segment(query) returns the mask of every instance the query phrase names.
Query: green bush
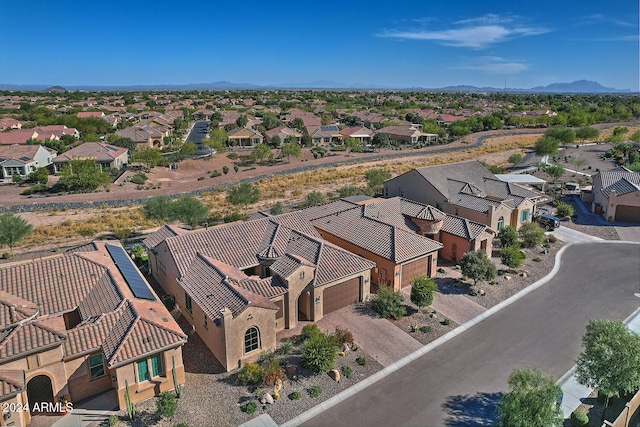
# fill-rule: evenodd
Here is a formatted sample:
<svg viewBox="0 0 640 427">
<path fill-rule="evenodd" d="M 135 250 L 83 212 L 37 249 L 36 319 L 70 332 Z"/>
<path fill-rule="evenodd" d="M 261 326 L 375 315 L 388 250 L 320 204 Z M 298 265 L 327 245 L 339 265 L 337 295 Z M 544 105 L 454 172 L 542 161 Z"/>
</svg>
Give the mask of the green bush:
<svg viewBox="0 0 640 427">
<path fill-rule="evenodd" d="M 424 325 L 426 326 L 422 326 L 418 329 L 422 332 L 426 334 L 431 332 L 432 331 L 432 327 L 430 326 L 428 326 Z"/>
<path fill-rule="evenodd" d="M 262 368 L 258 365 L 254 363 L 248 363 L 241 368 L 238 373 L 238 381 L 243 385 L 255 385 L 259 384 L 262 380 Z"/>
<path fill-rule="evenodd" d="M 175 413 L 177 409 L 177 403 L 176 398 L 174 393 L 169 392 L 165 391 L 165 392 L 160 393 L 158 400 L 156 402 L 156 413 L 162 417 L 168 418 L 172 417 Z"/>
<path fill-rule="evenodd" d="M 117 415 L 111 415 L 109 418 L 109 426 L 112 427 L 116 426 L 119 422 L 119 419 Z"/>
<path fill-rule="evenodd" d="M 130 181 L 135 184 L 140 185 L 144 184 L 147 181 L 148 177 L 143 173 L 137 173 L 132 176 Z"/>
<path fill-rule="evenodd" d="M 175 424 L 171 427 L 187 427 L 189 426 L 185 423 L 181 423 L 183 422 Z"/>
<path fill-rule="evenodd" d="M 449 326 L 451 323 L 450 319 L 446 318 L 445 318 L 443 322 L 443 323 L 445 326 Z"/>
<path fill-rule="evenodd" d="M 367 361 L 366 360 L 366 359 L 362 357 L 358 357 L 357 359 L 356 357 L 356 363 L 361 366 L 365 366 Z"/>
<path fill-rule="evenodd" d="M 243 411 L 244 412 L 248 414 L 252 414 L 256 412 L 257 408 L 257 402 L 253 400 L 251 400 L 244 405 L 242 409 Z"/>
<path fill-rule="evenodd" d="M 243 215 L 239 212 L 237 211 L 231 212 L 233 213 L 228 214 L 223 217 L 223 222 L 227 223 L 232 222 L 238 221 L 242 219 L 243 219 Z"/>
<path fill-rule="evenodd" d="M 11 257 L 10 253 L 6 252 L 2 253 L 2 258 L 5 259 L 9 259 Z"/>
<path fill-rule="evenodd" d="M 309 395 L 309 396 L 314 398 L 320 396 L 320 395 L 322 391 L 321 387 L 317 385 L 310 387 L 307 391 Z"/>
<path fill-rule="evenodd" d="M 349 378 L 352 376 L 352 369 L 350 366 L 346 365 L 341 367 L 341 372 L 344 377 Z"/>
<path fill-rule="evenodd" d="M 315 323 L 311 323 L 306 325 L 302 328 L 300 335 L 301 341 L 305 341 L 310 338 L 321 336 L 323 335 L 322 331 L 319 328 Z"/>
<path fill-rule="evenodd" d="M 29 195 L 45 191 L 49 189 L 48 185 L 40 183 L 37 184 L 26 189 L 20 194 L 24 195 Z"/>
<path fill-rule="evenodd" d="M 222 175 L 218 170 L 214 170 L 211 174 L 210 177 L 213 178 L 218 177 Z"/>
<path fill-rule="evenodd" d="M 332 337 L 322 334 L 313 336 L 305 341 L 303 346 L 302 365 L 313 372 L 315 374 L 319 374 L 327 371 L 332 368 L 337 357 L 338 349 L 337 343 L 335 341 Z"/>
<path fill-rule="evenodd" d="M 557 207 L 557 216 L 561 218 L 564 217 L 569 217 L 574 215 L 574 210 L 572 206 L 572 205 L 565 203 L 560 203 Z"/>
<path fill-rule="evenodd" d="M 500 254 L 501 259 L 502 263 L 512 268 L 516 268 L 520 266 L 525 256 L 520 250 L 519 246 L 506 246 L 501 249 Z"/>
<path fill-rule="evenodd" d="M 518 234 L 515 228 L 510 226 L 506 226 L 499 232 L 498 237 L 501 243 L 501 247 L 512 246 L 518 244 Z"/>
<path fill-rule="evenodd" d="M 377 294 L 372 298 L 371 305 L 372 309 L 385 318 L 392 318 L 396 320 L 402 317 L 406 314 L 406 309 L 402 304 L 404 298 L 400 292 L 394 292 L 391 287 L 381 286 Z"/>
<path fill-rule="evenodd" d="M 222 171 L 225 175 L 228 174 L 229 171 L 229 167 L 226 165 L 225 165 L 222 167 Z"/>
<path fill-rule="evenodd" d="M 298 391 L 294 391 L 288 395 L 288 398 L 291 400 L 298 400 L 302 398 L 302 394 Z"/>
<path fill-rule="evenodd" d="M 283 354 L 287 354 L 291 352 L 293 345 L 294 344 L 290 341 L 292 340 L 284 340 L 281 344 L 280 348 L 280 352 Z"/>
<path fill-rule="evenodd" d="M 238 173 L 237 172 L 239 171 L 239 167 L 236 165 L 233 166 L 234 172 Z"/>
<path fill-rule="evenodd" d="M 587 426 L 589 423 L 589 418 L 587 414 L 581 411 L 576 410 L 571 413 L 570 419 L 571 425 L 573 427 L 580 427 Z"/>
<path fill-rule="evenodd" d="M 522 242 L 524 247 L 534 247 L 542 244 L 545 238 L 544 230 L 538 223 L 532 222 L 529 222 L 522 224 L 519 230 L 519 234 L 523 242 Z"/>
<path fill-rule="evenodd" d="M 227 157 L 231 160 L 236 160 L 240 157 L 239 156 L 236 152 L 231 152 L 227 154 Z"/>
</svg>

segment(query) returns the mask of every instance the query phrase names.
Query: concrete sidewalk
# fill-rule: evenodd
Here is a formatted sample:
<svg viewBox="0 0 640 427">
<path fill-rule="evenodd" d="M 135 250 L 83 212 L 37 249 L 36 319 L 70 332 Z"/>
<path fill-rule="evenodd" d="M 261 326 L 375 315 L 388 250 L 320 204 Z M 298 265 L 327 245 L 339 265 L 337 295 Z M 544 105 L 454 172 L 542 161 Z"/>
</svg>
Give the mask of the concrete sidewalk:
<svg viewBox="0 0 640 427">
<path fill-rule="evenodd" d="M 561 377 L 558 383 L 561 386 L 563 394 L 562 407 L 565 418 L 569 418 L 572 412 L 579 407 L 583 400 L 587 398 L 593 389 L 579 384 L 575 376 L 576 366 L 575 366 Z M 640 307 L 631 316 L 624 321 L 624 322 L 628 329 L 636 333 L 640 333 Z"/>
</svg>

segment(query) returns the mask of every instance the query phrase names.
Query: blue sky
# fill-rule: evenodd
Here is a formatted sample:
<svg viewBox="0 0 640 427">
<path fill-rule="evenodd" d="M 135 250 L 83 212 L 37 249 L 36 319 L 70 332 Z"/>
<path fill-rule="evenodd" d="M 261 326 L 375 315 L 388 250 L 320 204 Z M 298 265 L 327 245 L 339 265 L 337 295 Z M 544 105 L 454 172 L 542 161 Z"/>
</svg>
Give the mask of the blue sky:
<svg viewBox="0 0 640 427">
<path fill-rule="evenodd" d="M 397 87 L 439 87 L 462 84 L 501 87 L 524 88 L 583 79 L 598 81 L 604 86 L 639 91 L 639 53 L 638 0 L 470 1 L 328 1 L 162 1 L 0 0 L 0 83 L 23 84 L 97 85 L 170 84 L 204 83 L 224 80 L 238 83 L 271 84 L 329 81 L 353 85 L 379 85 Z"/>
</svg>

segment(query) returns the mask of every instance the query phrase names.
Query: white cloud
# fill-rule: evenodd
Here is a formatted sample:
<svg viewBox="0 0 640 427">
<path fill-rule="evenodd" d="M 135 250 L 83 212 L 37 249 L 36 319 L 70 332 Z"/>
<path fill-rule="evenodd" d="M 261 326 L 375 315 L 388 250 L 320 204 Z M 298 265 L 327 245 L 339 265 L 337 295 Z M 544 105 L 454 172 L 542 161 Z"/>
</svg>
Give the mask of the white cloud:
<svg viewBox="0 0 640 427">
<path fill-rule="evenodd" d="M 470 64 L 458 67 L 460 69 L 464 69 L 478 71 L 490 74 L 498 74 L 502 75 L 519 73 L 528 69 L 529 65 L 523 62 L 515 60 L 509 60 L 504 58 L 492 56 L 485 56 L 473 60 Z"/>
<path fill-rule="evenodd" d="M 637 27 L 637 22 L 629 21 L 621 19 L 615 17 L 611 17 L 605 16 L 601 14 L 594 14 L 592 15 L 573 18 L 578 21 L 582 24 L 600 24 L 603 22 L 610 23 L 618 26 L 629 27 L 633 28 Z"/>
<path fill-rule="evenodd" d="M 419 40 L 434 41 L 449 46 L 477 49 L 484 49 L 491 45 L 515 38 L 520 37 L 539 35 L 549 32 L 548 28 L 517 25 L 511 25 L 515 18 L 490 15 L 458 21 L 453 23 L 454 28 L 440 30 L 428 28 L 409 30 L 387 30 L 379 34 L 378 37 L 403 40 Z"/>
</svg>

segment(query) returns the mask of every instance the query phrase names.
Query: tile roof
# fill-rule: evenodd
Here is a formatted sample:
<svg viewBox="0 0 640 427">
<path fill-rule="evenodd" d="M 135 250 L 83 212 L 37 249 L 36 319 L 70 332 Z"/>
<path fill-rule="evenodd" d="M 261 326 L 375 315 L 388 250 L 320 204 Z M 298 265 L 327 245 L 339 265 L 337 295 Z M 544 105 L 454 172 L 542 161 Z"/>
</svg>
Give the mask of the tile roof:
<svg viewBox="0 0 640 427">
<path fill-rule="evenodd" d="M 26 389 L 25 372 L 22 370 L 0 370 L 0 399 L 5 398 L 22 391 Z"/>
<path fill-rule="evenodd" d="M 490 206 L 498 207 L 503 204 L 502 202 L 488 199 L 484 197 L 477 196 L 463 193 L 455 194 L 448 202 L 453 205 L 462 207 L 479 212 L 484 213 L 488 212 Z"/>
<path fill-rule="evenodd" d="M 155 232 L 151 234 L 143 240 L 143 245 L 149 249 L 153 249 L 154 248 L 168 237 L 173 237 L 179 235 L 186 234 L 187 230 L 167 224 L 165 225 Z"/>
<path fill-rule="evenodd" d="M 287 253 L 274 262 L 270 267 L 271 271 L 277 275 L 283 278 L 287 278 L 294 272 L 302 265 L 304 265 L 315 268 L 316 265 L 299 256 Z"/>
<path fill-rule="evenodd" d="M 47 328 L 41 321 L 34 321 L 16 325 L 3 330 L 0 337 L 0 360 L 8 359 L 20 355 L 24 353 L 50 346 L 63 343 L 65 338 L 63 334 L 54 331 Z"/>
<path fill-rule="evenodd" d="M 27 319 L 38 314 L 39 310 L 37 305 L 32 302 L 3 291 L 0 291 L 0 328 L 2 328 Z"/>
<path fill-rule="evenodd" d="M 86 319 L 113 311 L 119 306 L 123 299 L 123 296 L 115 284 L 110 272 L 108 270 L 95 284 L 83 300 L 79 304 L 78 308 L 82 319 Z"/>
<path fill-rule="evenodd" d="M 35 158 L 39 150 L 45 150 L 45 148 L 40 145 L 23 144 L 21 145 L 15 144 L 13 145 L 0 145 L 0 163 L 7 160 L 12 159 L 17 160 L 21 162 L 26 164 L 32 162 Z"/>
<path fill-rule="evenodd" d="M 640 191 L 640 173 L 634 172 L 622 166 L 617 167 L 606 171 L 600 171 L 599 173 L 602 185 L 601 190 L 605 197 L 609 197 L 611 190 L 615 190 L 618 195 L 625 194 L 636 191 Z"/>
<path fill-rule="evenodd" d="M 479 236 L 483 232 L 490 229 L 486 225 L 463 218 L 447 214 L 440 232 L 445 232 L 468 240 L 472 240 Z"/>
<path fill-rule="evenodd" d="M 474 160 L 464 162 L 416 168 L 415 170 L 429 182 L 446 198 L 453 197 L 454 194 L 449 194 L 448 181 L 451 179 L 472 184 L 478 188 L 484 187 L 483 182 L 483 178 L 494 178 L 494 175 L 480 163 Z"/>
<path fill-rule="evenodd" d="M 87 142 L 71 149 L 59 155 L 53 159 L 53 163 L 65 163 L 72 159 L 81 159 L 92 158 L 99 162 L 111 162 L 129 151 L 125 148 L 98 142 Z"/>
</svg>

